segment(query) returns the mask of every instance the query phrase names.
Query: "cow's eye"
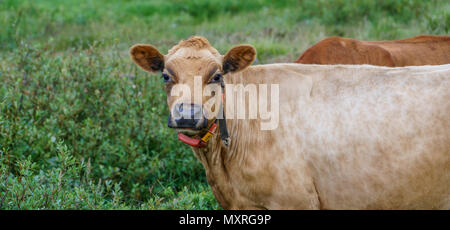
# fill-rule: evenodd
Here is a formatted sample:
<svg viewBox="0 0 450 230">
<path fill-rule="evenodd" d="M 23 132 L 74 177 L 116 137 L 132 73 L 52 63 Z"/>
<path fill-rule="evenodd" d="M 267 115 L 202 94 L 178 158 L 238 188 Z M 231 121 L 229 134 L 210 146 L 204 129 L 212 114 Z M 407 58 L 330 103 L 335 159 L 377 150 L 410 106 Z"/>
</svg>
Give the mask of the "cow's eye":
<svg viewBox="0 0 450 230">
<path fill-rule="evenodd" d="M 169 75 L 165 73 L 162 73 L 162 78 L 163 78 L 165 83 L 171 81 L 171 79 Z"/>
<path fill-rule="evenodd" d="M 222 78 L 222 74 L 218 73 L 210 80 L 209 84 L 210 83 L 218 83 L 220 82 Z"/>
</svg>

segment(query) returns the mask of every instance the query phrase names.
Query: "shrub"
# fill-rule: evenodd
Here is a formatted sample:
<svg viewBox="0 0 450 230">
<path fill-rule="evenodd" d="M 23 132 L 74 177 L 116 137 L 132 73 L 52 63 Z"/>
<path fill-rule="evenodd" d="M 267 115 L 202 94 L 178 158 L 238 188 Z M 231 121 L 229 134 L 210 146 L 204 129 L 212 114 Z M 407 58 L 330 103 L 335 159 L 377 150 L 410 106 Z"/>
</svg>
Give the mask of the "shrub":
<svg viewBox="0 0 450 230">
<path fill-rule="evenodd" d="M 73 50 L 70 55 L 53 57 L 48 46 L 31 46 L 24 44 L 1 65 L 3 87 L 0 90 L 0 122 L 0 141 L 1 149 L 8 150 L 8 160 L 2 163 L 8 170 L 11 180 L 23 178 L 39 184 L 40 179 L 50 176 L 67 168 L 53 169 L 59 161 L 57 157 L 61 152 L 58 142 L 63 141 L 75 159 L 83 164 L 89 163 L 89 175 L 97 181 L 119 185 L 124 190 L 123 197 L 130 202 L 125 205 L 137 207 L 152 197 L 156 197 L 161 200 L 171 198 L 181 191 L 194 190 L 200 188 L 209 192 L 202 167 L 188 148 L 179 144 L 175 134 L 166 128 L 167 109 L 163 102 L 165 98 L 159 77 L 150 77 L 133 66 L 124 64 L 120 54 L 114 53 L 115 58 L 98 53 L 100 44 L 95 44 L 87 50 Z M 18 163 L 25 159 L 26 168 L 38 167 L 42 171 L 37 174 L 37 179 L 31 179 L 31 171 L 22 167 Z M 82 168 L 74 166 L 69 173 L 65 174 L 67 180 Z M 86 185 L 86 190 L 95 196 L 100 192 Z M 208 203 L 206 207 L 189 206 L 193 208 L 207 208 L 216 207 L 216 203 Z M 60 204 L 60 208 L 80 208 L 88 206 L 67 206 Z M 165 193 L 169 187 L 175 194 Z M 29 207 L 41 208 L 38 204 Z M 44 170 L 52 170 L 46 174 Z M 57 208 L 52 205 L 47 208 Z M 119 205 L 110 207 L 123 207 Z M 101 208 L 110 206 L 97 206 Z"/>
<path fill-rule="evenodd" d="M 97 184 L 90 176 L 90 164 L 83 161 L 79 162 L 72 155 L 67 146 L 57 142 L 57 147 L 58 154 L 55 158 L 53 163 L 55 166 L 45 170 L 39 168 L 37 163 L 33 162 L 30 156 L 23 160 L 19 161 L 15 164 L 18 173 L 11 173 L 8 166 L 11 164 L 8 151 L 4 149 L 0 154 L 0 209 L 109 209 L 124 209 L 129 208 L 123 202 L 123 193 L 120 188 L 120 184 L 114 184 L 109 180 L 103 182 L 100 179 Z"/>
</svg>

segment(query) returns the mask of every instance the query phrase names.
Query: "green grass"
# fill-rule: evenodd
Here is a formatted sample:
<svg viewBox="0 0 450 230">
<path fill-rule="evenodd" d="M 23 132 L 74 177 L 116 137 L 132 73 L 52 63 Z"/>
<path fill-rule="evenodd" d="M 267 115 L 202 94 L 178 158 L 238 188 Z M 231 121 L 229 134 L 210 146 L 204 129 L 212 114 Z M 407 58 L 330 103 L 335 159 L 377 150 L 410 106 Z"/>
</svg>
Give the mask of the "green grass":
<svg viewBox="0 0 450 230">
<path fill-rule="evenodd" d="M 258 63 L 292 62 L 309 46 L 328 36 L 343 36 L 366 40 L 400 39 L 421 34 L 448 34 L 450 25 L 450 2 L 436 0 L 336 1 L 314 0 L 272 2 L 267 0 L 248 1 L 194 0 L 189 2 L 156 0 L 152 1 L 136 0 L 108 1 L 68 0 L 64 1 L 48 0 L 0 0 L 0 120 L 0 209 L 219 209 L 207 183 L 202 166 L 188 147 L 177 140 L 174 132 L 166 127 L 167 110 L 162 82 L 157 75 L 151 76 L 138 69 L 128 57 L 128 48 L 136 43 L 152 43 L 164 52 L 181 40 L 193 35 L 204 35 L 222 54 L 238 43 L 251 43 L 258 49 Z"/>
</svg>

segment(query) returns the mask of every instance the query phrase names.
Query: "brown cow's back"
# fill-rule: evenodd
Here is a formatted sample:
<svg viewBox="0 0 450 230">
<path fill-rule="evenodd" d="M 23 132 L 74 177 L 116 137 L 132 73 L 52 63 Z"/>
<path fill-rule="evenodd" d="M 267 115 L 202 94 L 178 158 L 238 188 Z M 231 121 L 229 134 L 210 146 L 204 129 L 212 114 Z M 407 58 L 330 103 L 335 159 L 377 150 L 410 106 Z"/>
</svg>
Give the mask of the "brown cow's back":
<svg viewBox="0 0 450 230">
<path fill-rule="evenodd" d="M 306 50 L 296 62 L 304 64 L 369 64 L 373 65 L 397 67 L 419 65 L 438 65 L 450 63 L 450 36 L 441 36 L 424 35 L 402 40 L 384 41 L 360 41 L 355 39 L 336 37 L 330 37 L 323 40 Z"/>
</svg>

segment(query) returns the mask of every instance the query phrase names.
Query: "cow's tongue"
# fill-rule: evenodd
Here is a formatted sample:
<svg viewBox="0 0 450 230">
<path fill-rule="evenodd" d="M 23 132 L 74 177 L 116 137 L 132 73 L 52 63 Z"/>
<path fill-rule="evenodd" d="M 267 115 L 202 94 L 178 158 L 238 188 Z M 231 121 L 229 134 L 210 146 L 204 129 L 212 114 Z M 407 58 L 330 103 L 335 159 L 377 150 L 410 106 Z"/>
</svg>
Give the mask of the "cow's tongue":
<svg viewBox="0 0 450 230">
<path fill-rule="evenodd" d="M 194 147 L 200 147 L 201 143 L 201 139 L 200 138 L 196 139 L 197 138 L 192 138 L 182 133 L 178 133 L 178 139 L 183 142 Z"/>
</svg>

